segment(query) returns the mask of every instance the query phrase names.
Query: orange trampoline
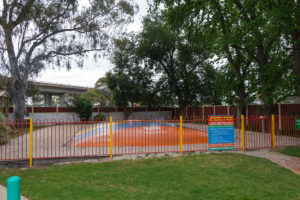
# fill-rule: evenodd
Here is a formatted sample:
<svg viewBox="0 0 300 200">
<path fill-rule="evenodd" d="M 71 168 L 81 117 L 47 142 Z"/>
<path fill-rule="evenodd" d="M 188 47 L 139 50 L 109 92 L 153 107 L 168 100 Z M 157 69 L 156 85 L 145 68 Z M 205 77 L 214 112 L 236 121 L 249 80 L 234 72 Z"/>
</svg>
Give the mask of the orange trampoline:
<svg viewBox="0 0 300 200">
<path fill-rule="evenodd" d="M 158 146 L 175 145 L 179 145 L 180 134 L 179 131 L 179 125 L 175 123 L 167 122 L 159 122 L 137 121 L 126 121 L 122 122 L 114 122 L 112 128 L 113 126 L 113 146 Z M 79 131 L 73 139 L 73 144 L 78 147 L 101 147 L 110 145 L 110 127 L 109 123 L 104 123 L 91 126 Z M 183 125 L 183 144 L 197 144 L 208 143 L 208 136 L 207 132 L 196 129 L 185 127 Z"/>
</svg>

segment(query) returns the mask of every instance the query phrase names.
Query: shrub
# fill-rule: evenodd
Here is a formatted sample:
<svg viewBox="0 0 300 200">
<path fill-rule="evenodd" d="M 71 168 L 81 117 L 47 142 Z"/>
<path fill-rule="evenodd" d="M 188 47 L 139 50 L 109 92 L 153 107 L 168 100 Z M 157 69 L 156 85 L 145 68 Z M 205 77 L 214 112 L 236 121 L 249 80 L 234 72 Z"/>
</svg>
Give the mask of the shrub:
<svg viewBox="0 0 300 200">
<path fill-rule="evenodd" d="M 94 118 L 94 121 L 98 121 L 97 120 L 101 121 L 105 121 L 106 119 L 106 118 L 102 113 L 98 113 Z"/>
<path fill-rule="evenodd" d="M 8 140 L 8 136 L 11 131 L 10 125 L 9 124 L 6 118 L 3 114 L 0 113 L 0 144 L 5 144 Z"/>
<path fill-rule="evenodd" d="M 80 119 L 84 119 L 89 120 L 92 114 L 92 105 L 91 101 L 88 100 L 84 98 L 79 98 L 79 99 L 76 105 L 75 112 L 79 115 Z"/>
</svg>

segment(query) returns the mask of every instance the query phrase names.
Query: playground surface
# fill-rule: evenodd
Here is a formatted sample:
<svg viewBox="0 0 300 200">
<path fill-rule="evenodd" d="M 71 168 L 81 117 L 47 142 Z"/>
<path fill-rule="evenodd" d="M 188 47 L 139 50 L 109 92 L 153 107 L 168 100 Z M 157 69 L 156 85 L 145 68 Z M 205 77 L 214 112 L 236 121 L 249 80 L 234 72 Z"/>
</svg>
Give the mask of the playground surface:
<svg viewBox="0 0 300 200">
<path fill-rule="evenodd" d="M 113 123 L 112 128 L 113 134 L 115 137 L 113 140 L 113 146 L 136 146 L 140 147 L 151 146 L 159 146 L 178 145 L 179 137 L 179 125 L 174 123 L 167 122 L 163 122 L 125 121 Z M 75 137 L 71 141 L 75 143 L 74 145 L 78 147 L 101 147 L 110 145 L 110 128 L 108 123 L 92 125 L 77 132 Z M 183 139 L 185 144 L 199 144 L 208 143 L 208 134 L 206 131 L 187 127 L 183 127 L 182 130 L 184 132 Z"/>
</svg>

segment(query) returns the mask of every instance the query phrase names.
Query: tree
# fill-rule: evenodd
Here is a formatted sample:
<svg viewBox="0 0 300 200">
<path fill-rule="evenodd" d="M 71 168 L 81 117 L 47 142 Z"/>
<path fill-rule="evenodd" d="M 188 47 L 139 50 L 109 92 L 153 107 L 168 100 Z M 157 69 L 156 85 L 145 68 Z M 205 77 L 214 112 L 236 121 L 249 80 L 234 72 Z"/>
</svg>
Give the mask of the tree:
<svg viewBox="0 0 300 200">
<path fill-rule="evenodd" d="M 91 101 L 92 104 L 102 106 L 107 106 L 105 105 L 109 102 L 106 101 L 110 99 L 108 99 L 99 91 L 95 89 L 90 89 L 88 90 L 82 94 L 81 93 L 81 97 L 86 99 L 90 101 Z"/>
<path fill-rule="evenodd" d="M 232 77 L 234 88 L 227 86 L 226 93 L 237 94 L 238 113 L 244 113 L 245 108 L 245 104 L 250 102 L 253 95 L 258 94 L 264 103 L 265 113 L 267 115 L 274 113 L 273 100 L 279 101 L 289 95 L 293 94 L 294 89 L 293 74 L 291 67 L 290 55 L 284 50 L 288 41 L 282 39 L 282 33 L 283 27 L 278 19 L 277 11 L 283 8 L 284 3 L 280 1 L 270 1 L 232 0 L 220 1 L 214 0 L 204 1 L 200 0 L 190 1 L 178 1 L 156 0 L 156 7 L 159 3 L 163 3 L 167 9 L 168 22 L 173 26 L 180 27 L 185 36 L 201 37 L 206 38 L 207 44 L 211 47 L 211 51 L 220 59 L 227 59 L 223 65 L 225 69 Z M 256 84 L 258 88 L 252 90 Z M 229 99 L 230 101 L 235 99 Z"/>
<path fill-rule="evenodd" d="M 160 91 L 167 90 L 171 97 L 176 100 L 180 108 L 181 114 L 184 115 L 186 106 L 191 105 L 196 102 L 211 103 L 211 102 L 207 97 L 212 95 L 212 91 L 207 87 L 209 81 L 206 75 L 208 71 L 212 70 L 212 66 L 207 61 L 209 54 L 206 50 L 200 39 L 196 40 L 190 40 L 190 38 L 181 37 L 180 32 L 167 25 L 164 13 L 160 14 L 153 13 L 151 18 L 150 15 L 143 20 L 143 29 L 139 36 L 139 44 L 137 51 L 138 56 L 142 58 L 146 67 L 155 71 L 159 83 L 165 88 Z"/>
<path fill-rule="evenodd" d="M 42 97 L 40 96 L 40 92 L 36 86 L 35 86 L 33 82 L 28 82 L 28 84 L 26 92 L 26 100 L 28 100 L 28 98 L 31 98 L 32 103 L 34 104 L 42 101 Z M 0 89 L 7 90 L 7 93 L 8 91 L 10 97 L 13 96 L 13 93 L 11 89 L 12 88 L 11 86 L 13 81 L 12 78 L 10 78 L 6 76 L 1 76 L 0 74 Z"/>
<path fill-rule="evenodd" d="M 286 50 L 290 52 L 293 56 L 294 68 L 296 78 L 297 90 L 297 94 L 299 97 L 300 93 L 300 0 L 288 0 L 280 4 L 280 7 L 277 7 L 276 13 L 275 11 L 277 17 L 277 21 L 281 24 L 282 28 L 282 30 L 285 34 L 285 38 L 290 47 L 286 48 Z"/>
<path fill-rule="evenodd" d="M 134 35 L 129 35 L 125 38 L 121 38 L 114 41 L 114 47 L 111 59 L 111 62 L 115 65 L 114 69 L 106 74 L 106 83 L 108 88 L 111 92 L 113 101 L 116 106 L 123 107 L 126 120 L 132 111 L 135 104 L 141 102 L 145 105 L 148 106 L 153 103 L 151 100 L 155 99 L 155 94 L 153 98 L 149 98 L 151 93 L 151 87 L 153 87 L 152 80 L 152 73 L 149 69 L 142 67 L 141 63 L 139 59 L 136 55 L 136 44 L 135 40 Z"/>
<path fill-rule="evenodd" d="M 2 11 L 0 15 L 0 56 L 2 60 L 1 67 L 9 72 L 13 80 L 12 87 L 12 98 L 16 108 L 16 119 L 23 119 L 25 108 L 25 95 L 28 84 L 28 79 L 34 75 L 38 74 L 42 69 L 49 65 L 54 67 L 61 66 L 69 68 L 76 63 L 81 67 L 83 62 L 85 53 L 92 51 L 99 52 L 106 49 L 109 43 L 110 36 L 115 32 L 117 27 L 129 21 L 134 12 L 133 4 L 125 0 L 104 0 L 100 1 L 96 0 L 89 1 L 89 5 L 80 5 L 80 1 L 76 0 L 53 0 L 49 1 L 43 0 L 2 0 Z"/>
<path fill-rule="evenodd" d="M 101 96 L 98 102 L 100 106 L 104 106 L 111 105 L 111 93 L 107 87 L 106 82 L 106 78 L 104 77 L 100 77 L 102 78 L 99 78 L 95 84 L 94 89 L 95 87 L 95 91 Z"/>
<path fill-rule="evenodd" d="M 286 41 L 282 40 L 283 31 L 282 26 L 278 21 L 276 13 L 282 5 L 280 1 L 239 1 L 235 0 L 229 2 L 227 6 L 235 9 L 228 9 L 231 14 L 235 13 L 239 17 L 239 24 L 236 28 L 236 33 L 239 39 L 235 41 L 235 47 L 242 50 L 242 52 L 246 54 L 255 62 L 257 67 L 256 69 L 257 79 L 260 87 L 258 87 L 258 93 L 264 103 L 264 114 L 267 116 L 275 113 L 274 101 L 279 101 L 294 93 L 295 85 L 286 82 L 294 83 L 293 68 L 290 54 L 286 50 Z"/>
<path fill-rule="evenodd" d="M 80 97 L 78 101 L 75 106 L 75 112 L 78 113 L 79 116 L 81 120 L 89 120 L 92 115 L 92 104 L 90 100 Z"/>
<path fill-rule="evenodd" d="M 292 4 L 293 14 L 291 15 L 292 17 L 292 22 L 294 22 L 291 29 L 287 29 L 290 30 L 291 30 L 292 45 L 294 58 L 294 63 L 297 81 L 297 92 L 300 97 L 300 0 L 297 0 L 295 5 Z M 286 22 L 290 22 L 290 21 L 286 21 Z M 291 1 L 294 2 L 296 1 Z"/>
</svg>

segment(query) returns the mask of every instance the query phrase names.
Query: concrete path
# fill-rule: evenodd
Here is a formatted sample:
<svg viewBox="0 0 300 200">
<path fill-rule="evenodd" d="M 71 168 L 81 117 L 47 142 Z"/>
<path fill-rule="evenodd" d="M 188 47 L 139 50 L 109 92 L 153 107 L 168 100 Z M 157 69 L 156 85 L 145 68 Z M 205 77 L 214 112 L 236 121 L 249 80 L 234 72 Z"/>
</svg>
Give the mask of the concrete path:
<svg viewBox="0 0 300 200">
<path fill-rule="evenodd" d="M 0 199 L 3 200 L 7 200 L 7 191 L 6 187 L 5 187 L 1 185 L 0 186 Z M 21 196 L 21 200 L 29 200 L 29 199 L 23 196 Z"/>
<path fill-rule="evenodd" d="M 279 153 L 269 149 L 259 149 L 261 150 L 249 151 L 245 151 L 244 154 L 257 157 L 265 158 L 270 160 L 282 166 L 291 170 L 295 173 L 299 175 L 300 175 L 300 158 L 294 157 Z"/>
</svg>

